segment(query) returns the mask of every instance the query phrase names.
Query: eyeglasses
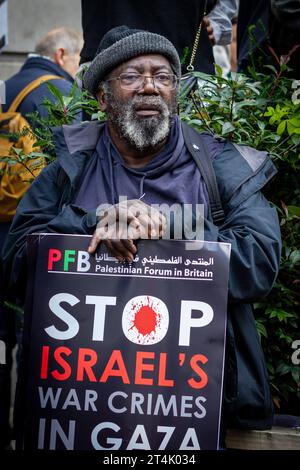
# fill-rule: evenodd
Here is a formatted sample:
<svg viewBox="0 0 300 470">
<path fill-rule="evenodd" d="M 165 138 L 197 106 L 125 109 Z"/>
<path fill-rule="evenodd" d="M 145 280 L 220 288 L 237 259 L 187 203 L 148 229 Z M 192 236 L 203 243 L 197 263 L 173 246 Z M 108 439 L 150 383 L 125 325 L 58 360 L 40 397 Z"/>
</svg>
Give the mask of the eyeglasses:
<svg viewBox="0 0 300 470">
<path fill-rule="evenodd" d="M 147 78 L 152 79 L 153 86 L 158 89 L 167 89 L 171 90 L 175 89 L 177 84 L 178 80 L 177 76 L 173 74 L 161 73 L 156 74 L 153 76 L 147 76 L 137 73 L 121 73 L 120 76 L 111 78 L 105 81 L 118 80 L 122 89 L 129 90 L 137 90 L 141 89 L 144 85 Z"/>
</svg>

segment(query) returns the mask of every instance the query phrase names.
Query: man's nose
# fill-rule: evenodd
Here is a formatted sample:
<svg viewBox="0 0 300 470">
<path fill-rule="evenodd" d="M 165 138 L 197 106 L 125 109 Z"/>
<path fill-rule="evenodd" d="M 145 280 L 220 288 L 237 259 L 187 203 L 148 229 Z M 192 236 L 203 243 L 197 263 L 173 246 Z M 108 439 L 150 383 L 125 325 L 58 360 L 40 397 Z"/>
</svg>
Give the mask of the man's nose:
<svg viewBox="0 0 300 470">
<path fill-rule="evenodd" d="M 154 77 L 152 76 L 144 76 L 143 79 L 143 83 L 139 91 L 140 93 L 155 94 L 159 94 L 159 90 L 157 88 L 155 84 Z"/>
</svg>

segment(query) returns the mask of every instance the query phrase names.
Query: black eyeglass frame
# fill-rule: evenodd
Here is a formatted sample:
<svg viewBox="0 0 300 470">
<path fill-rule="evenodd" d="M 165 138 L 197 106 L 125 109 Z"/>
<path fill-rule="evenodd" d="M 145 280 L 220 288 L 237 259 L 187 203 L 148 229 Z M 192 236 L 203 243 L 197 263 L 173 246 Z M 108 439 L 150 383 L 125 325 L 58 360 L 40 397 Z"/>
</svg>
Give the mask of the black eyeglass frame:
<svg viewBox="0 0 300 470">
<path fill-rule="evenodd" d="M 137 91 L 141 89 L 144 85 L 147 78 L 152 79 L 153 86 L 158 89 L 168 89 L 171 91 L 175 89 L 179 81 L 178 77 L 174 74 L 167 73 L 161 72 L 151 76 L 149 76 L 137 73 L 128 73 L 124 72 L 117 77 L 112 77 L 105 80 L 105 82 L 109 82 L 113 80 L 118 80 L 122 89 L 133 91 Z M 138 77 L 137 83 L 134 87 L 134 84 L 130 84 L 126 85 L 127 84 L 122 83 L 122 78 L 123 79 L 125 75 L 133 75 Z M 172 77 L 171 81 L 171 85 L 166 85 L 161 82 L 157 82 L 155 79 L 162 75 L 166 75 L 164 76 Z"/>
</svg>

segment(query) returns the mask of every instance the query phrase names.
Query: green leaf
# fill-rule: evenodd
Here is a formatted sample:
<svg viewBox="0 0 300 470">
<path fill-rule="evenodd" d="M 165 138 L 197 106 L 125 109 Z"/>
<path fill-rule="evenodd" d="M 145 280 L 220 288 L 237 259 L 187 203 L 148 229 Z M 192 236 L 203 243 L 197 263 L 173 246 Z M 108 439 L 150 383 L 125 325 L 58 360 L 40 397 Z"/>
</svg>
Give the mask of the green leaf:
<svg viewBox="0 0 300 470">
<path fill-rule="evenodd" d="M 259 334 L 260 336 L 264 336 L 266 339 L 268 336 L 267 331 L 264 325 L 260 322 L 256 322 L 256 326 Z"/>
<path fill-rule="evenodd" d="M 222 135 L 225 135 L 235 130 L 235 128 L 231 122 L 225 122 L 222 126 Z"/>
<path fill-rule="evenodd" d="M 283 363 L 281 363 L 277 366 L 276 370 L 276 374 L 277 373 L 280 375 L 284 375 L 288 374 L 291 370 L 291 366 L 287 364 Z"/>
<path fill-rule="evenodd" d="M 221 66 L 219 66 L 219 65 L 215 63 L 214 66 L 217 73 L 218 78 L 219 77 L 222 77 L 223 72 Z"/>
<path fill-rule="evenodd" d="M 25 156 L 29 159 L 34 159 L 38 157 L 45 157 L 45 154 L 40 152 L 32 152 L 29 154 Z"/>
<path fill-rule="evenodd" d="M 56 86 L 55 86 L 50 82 L 48 82 L 47 85 L 50 91 L 60 104 L 63 109 L 64 106 L 64 101 L 63 96 Z"/>
<path fill-rule="evenodd" d="M 295 127 L 300 127 L 300 118 L 293 118 L 288 121 Z"/>
<path fill-rule="evenodd" d="M 293 314 L 290 313 L 282 309 L 275 309 L 271 312 L 270 317 L 270 319 L 275 318 L 276 318 L 280 321 L 278 322 L 286 322 L 288 318 L 293 317 Z"/>
<path fill-rule="evenodd" d="M 63 98 L 64 105 L 68 107 L 71 102 L 73 101 L 73 97 L 67 96 L 68 97 L 63 96 L 62 98 Z"/>
<path fill-rule="evenodd" d="M 300 218 L 300 207 L 298 206 L 289 205 L 291 206 L 287 206 L 289 214 L 293 215 L 291 216 L 295 216 L 299 218 Z"/>
<path fill-rule="evenodd" d="M 300 250 L 295 250 L 291 252 L 289 256 L 290 261 L 294 264 L 297 264 L 300 260 Z"/>
<path fill-rule="evenodd" d="M 293 378 L 296 384 L 299 384 L 300 382 L 300 369 L 298 366 L 297 368 L 293 368 L 291 372 Z"/>
<path fill-rule="evenodd" d="M 292 134 L 294 135 L 291 135 L 291 139 L 292 143 L 296 146 L 299 146 L 300 142 L 300 136 L 297 136 L 296 134 Z"/>
<path fill-rule="evenodd" d="M 263 131 L 265 130 L 266 124 L 264 122 L 258 121 L 257 124 L 260 130 Z"/>
<path fill-rule="evenodd" d="M 300 127 L 297 126 L 297 127 L 292 124 L 291 121 L 293 120 L 288 120 L 287 123 L 287 130 L 289 135 L 298 134 L 300 134 Z"/>
<path fill-rule="evenodd" d="M 4 304 L 7 308 L 14 311 L 22 314 L 23 316 L 24 312 L 24 309 L 17 305 L 13 303 L 6 301 L 5 300 Z"/>
<path fill-rule="evenodd" d="M 22 154 L 23 150 L 24 149 L 15 148 L 17 147 L 12 147 L 13 152 L 17 155 L 20 156 Z"/>
<path fill-rule="evenodd" d="M 273 115 L 275 110 L 274 109 L 273 107 L 267 107 L 267 110 L 264 114 L 264 116 L 271 116 Z"/>
<path fill-rule="evenodd" d="M 44 139 L 45 140 L 38 140 L 35 144 L 34 142 L 33 147 L 42 147 L 47 146 L 49 142 L 48 141 Z"/>
<path fill-rule="evenodd" d="M 277 75 L 277 71 L 275 67 L 271 65 L 264 65 L 264 68 L 266 68 L 270 70 L 275 74 L 273 75 Z"/>
<path fill-rule="evenodd" d="M 278 125 L 277 129 L 277 133 L 278 135 L 282 135 L 286 127 L 286 125 L 287 121 L 285 121 L 287 120 L 283 121 Z"/>
</svg>

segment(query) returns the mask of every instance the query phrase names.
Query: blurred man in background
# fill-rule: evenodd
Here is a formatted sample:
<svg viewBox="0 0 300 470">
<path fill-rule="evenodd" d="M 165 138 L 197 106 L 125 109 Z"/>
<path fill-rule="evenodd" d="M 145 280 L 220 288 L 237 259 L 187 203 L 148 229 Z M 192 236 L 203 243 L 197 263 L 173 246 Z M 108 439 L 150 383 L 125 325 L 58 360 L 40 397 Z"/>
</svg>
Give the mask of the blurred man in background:
<svg viewBox="0 0 300 470">
<path fill-rule="evenodd" d="M 30 54 L 18 73 L 13 76 L 5 82 L 6 88 L 6 103 L 3 107 L 3 111 L 7 111 L 15 98 L 29 83 L 38 78 L 47 75 L 52 75 L 57 77 L 50 80 L 64 96 L 70 92 L 75 75 L 79 66 L 80 52 L 82 45 L 82 39 L 81 34 L 70 28 L 62 27 L 50 31 L 37 43 L 34 53 Z M 45 96 L 54 102 L 54 98 L 47 86 L 46 80 L 26 96 L 19 106 L 18 111 L 27 118 L 26 114 L 38 111 L 40 116 L 43 117 L 47 115 L 47 109 L 43 104 Z"/>
</svg>

